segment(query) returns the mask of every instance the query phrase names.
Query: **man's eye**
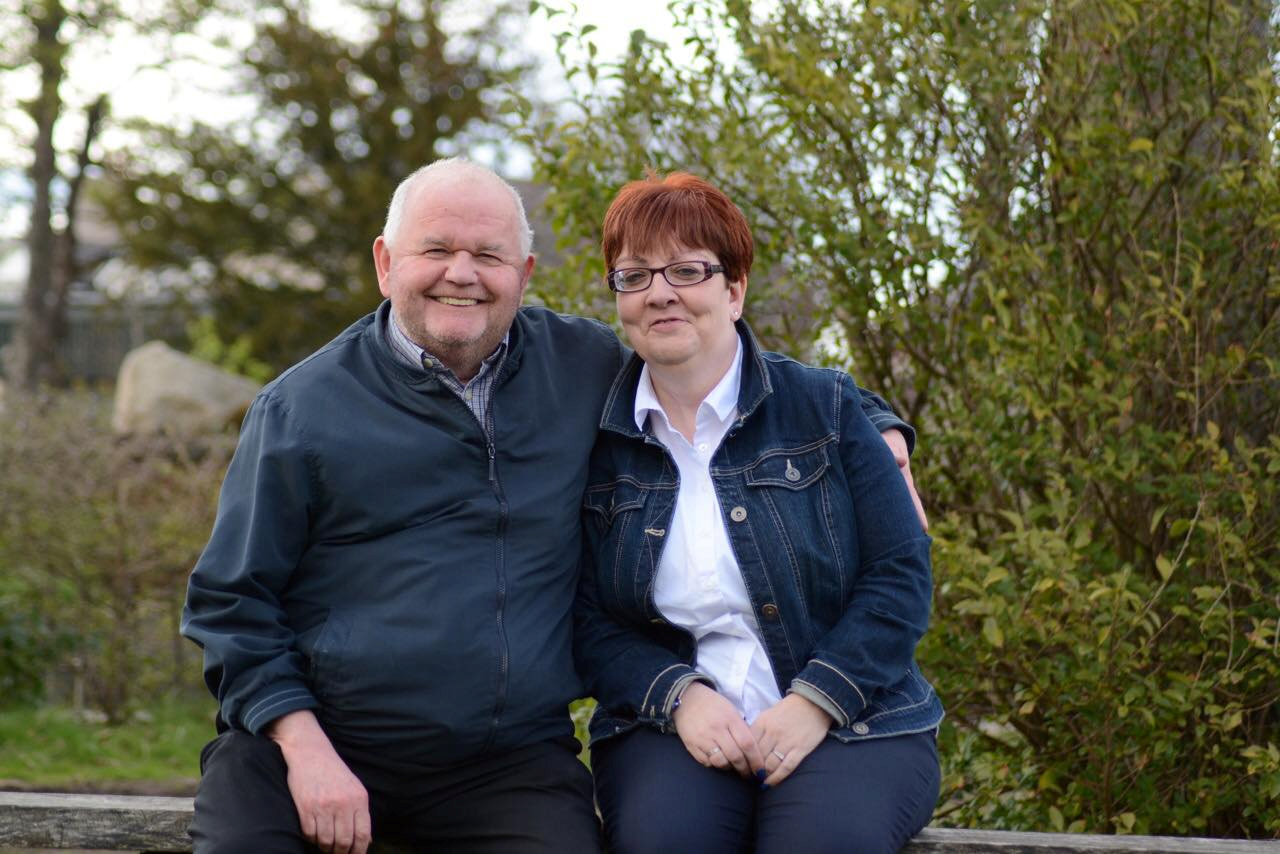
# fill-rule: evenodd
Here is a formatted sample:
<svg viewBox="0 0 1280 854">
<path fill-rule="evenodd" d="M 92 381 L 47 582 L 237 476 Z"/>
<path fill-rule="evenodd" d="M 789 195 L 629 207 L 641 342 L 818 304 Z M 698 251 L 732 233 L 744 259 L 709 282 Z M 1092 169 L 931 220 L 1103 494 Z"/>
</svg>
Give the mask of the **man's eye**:
<svg viewBox="0 0 1280 854">
<path fill-rule="evenodd" d="M 442 258 L 447 257 L 452 254 L 450 251 L 442 247 L 433 247 L 425 250 L 424 254 L 429 257 L 436 258 Z"/>
<path fill-rule="evenodd" d="M 482 253 L 476 257 L 478 263 L 488 266 L 498 266 L 502 264 L 502 259 L 495 255 L 487 253 Z"/>
</svg>

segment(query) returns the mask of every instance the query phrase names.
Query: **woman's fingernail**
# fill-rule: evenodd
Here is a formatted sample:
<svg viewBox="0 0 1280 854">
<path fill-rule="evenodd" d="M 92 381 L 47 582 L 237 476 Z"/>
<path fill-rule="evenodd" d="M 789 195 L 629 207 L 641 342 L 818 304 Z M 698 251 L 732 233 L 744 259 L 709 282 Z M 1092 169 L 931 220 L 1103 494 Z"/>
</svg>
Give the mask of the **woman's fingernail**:
<svg viewBox="0 0 1280 854">
<path fill-rule="evenodd" d="M 763 782 L 766 777 L 767 777 L 767 773 L 765 769 L 760 769 L 755 772 L 756 777 L 759 781 Z"/>
<path fill-rule="evenodd" d="M 767 791 L 772 787 L 766 783 L 762 783 L 760 786 L 760 791 L 765 792 L 763 791 Z"/>
</svg>

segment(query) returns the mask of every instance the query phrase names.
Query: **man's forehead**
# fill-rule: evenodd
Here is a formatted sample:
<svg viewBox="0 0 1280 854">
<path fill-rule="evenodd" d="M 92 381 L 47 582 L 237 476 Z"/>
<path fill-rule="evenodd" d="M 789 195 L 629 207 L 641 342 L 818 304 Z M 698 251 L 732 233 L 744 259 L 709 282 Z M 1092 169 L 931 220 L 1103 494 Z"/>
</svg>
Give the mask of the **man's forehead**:
<svg viewBox="0 0 1280 854">
<path fill-rule="evenodd" d="M 453 186 L 439 185 L 422 188 L 411 200 L 406 219 L 424 230 L 420 238 L 438 240 L 464 229 L 478 236 L 481 241 L 497 244 L 517 240 L 518 218 L 514 203 L 507 193 L 480 186 L 483 182 L 456 182 Z"/>
</svg>

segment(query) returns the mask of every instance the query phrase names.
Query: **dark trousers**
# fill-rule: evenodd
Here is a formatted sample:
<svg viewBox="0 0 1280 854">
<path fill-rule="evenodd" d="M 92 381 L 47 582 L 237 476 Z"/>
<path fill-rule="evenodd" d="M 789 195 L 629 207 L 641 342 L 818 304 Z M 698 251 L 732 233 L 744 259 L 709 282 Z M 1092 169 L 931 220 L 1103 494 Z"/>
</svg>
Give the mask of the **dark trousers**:
<svg viewBox="0 0 1280 854">
<path fill-rule="evenodd" d="M 932 732 L 848 743 L 826 738 L 785 781 L 765 791 L 733 772 L 706 768 L 691 758 L 677 736 L 642 728 L 597 744 L 592 753 L 597 799 L 603 817 L 608 850 L 613 854 L 667 854 L 684 851 L 706 854 L 789 854 L 827 852 L 846 854 L 892 854 L 928 823 L 939 793 L 940 771 Z"/>
<path fill-rule="evenodd" d="M 344 758 L 368 790 L 374 844 L 391 841 L 401 850 L 417 852 L 473 852 L 479 854 L 514 852 L 600 852 L 599 825 L 591 801 L 591 777 L 567 738 L 564 743 L 546 742 L 445 769 L 426 769 L 416 773 L 394 773 Z M 229 730 L 208 744 L 201 756 L 202 777 L 195 801 L 195 818 L 191 830 L 196 854 L 300 854 L 317 850 L 305 843 L 287 782 L 287 769 L 278 746 L 267 738 Z"/>
</svg>

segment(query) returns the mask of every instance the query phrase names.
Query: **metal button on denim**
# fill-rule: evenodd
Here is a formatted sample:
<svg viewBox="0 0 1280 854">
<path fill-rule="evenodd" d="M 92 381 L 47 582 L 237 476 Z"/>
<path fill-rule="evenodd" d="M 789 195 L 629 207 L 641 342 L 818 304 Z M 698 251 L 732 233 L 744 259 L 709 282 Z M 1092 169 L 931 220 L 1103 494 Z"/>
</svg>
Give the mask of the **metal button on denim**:
<svg viewBox="0 0 1280 854">
<path fill-rule="evenodd" d="M 742 506 L 736 506 L 730 510 L 730 518 L 736 522 L 741 522 L 745 520 L 747 515 L 746 509 Z"/>
<path fill-rule="evenodd" d="M 776 619 L 778 616 L 778 609 L 776 605 L 772 603 L 766 603 L 761 609 L 763 616 L 767 619 Z"/>
<path fill-rule="evenodd" d="M 857 722 L 852 725 L 852 730 L 859 735 L 865 735 L 869 732 L 870 728 L 865 722 Z"/>
</svg>

